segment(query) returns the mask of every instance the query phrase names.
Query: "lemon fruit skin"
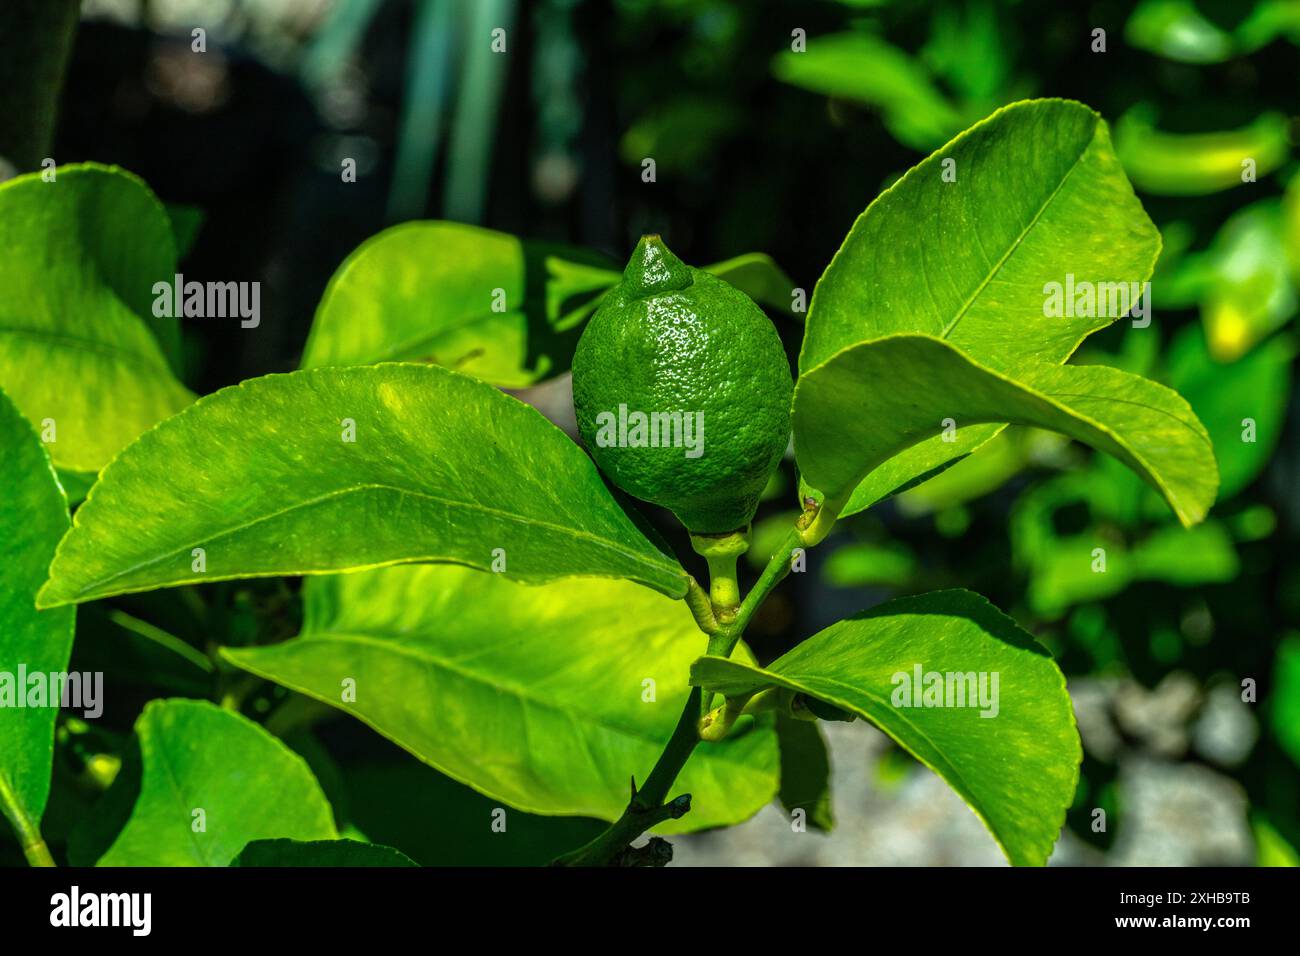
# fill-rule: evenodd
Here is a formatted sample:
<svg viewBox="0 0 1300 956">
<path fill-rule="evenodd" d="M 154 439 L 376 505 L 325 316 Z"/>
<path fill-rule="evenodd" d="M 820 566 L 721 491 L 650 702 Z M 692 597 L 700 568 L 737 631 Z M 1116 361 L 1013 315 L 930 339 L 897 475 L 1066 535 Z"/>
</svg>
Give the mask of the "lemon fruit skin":
<svg viewBox="0 0 1300 956">
<path fill-rule="evenodd" d="M 669 508 L 689 531 L 707 534 L 729 532 L 746 526 L 752 518 L 764 487 L 787 447 L 791 424 L 792 375 L 780 338 L 766 315 L 747 296 L 721 279 L 681 263 L 655 235 L 641 239 L 620 281 L 608 294 L 580 337 L 572 363 L 575 410 L 580 434 L 595 462 L 620 488 L 637 498 Z M 619 418 L 621 405 L 627 414 L 680 413 L 703 425 L 698 457 L 689 457 L 685 446 L 638 446 L 630 428 L 627 442 L 611 441 L 611 421 Z"/>
</svg>

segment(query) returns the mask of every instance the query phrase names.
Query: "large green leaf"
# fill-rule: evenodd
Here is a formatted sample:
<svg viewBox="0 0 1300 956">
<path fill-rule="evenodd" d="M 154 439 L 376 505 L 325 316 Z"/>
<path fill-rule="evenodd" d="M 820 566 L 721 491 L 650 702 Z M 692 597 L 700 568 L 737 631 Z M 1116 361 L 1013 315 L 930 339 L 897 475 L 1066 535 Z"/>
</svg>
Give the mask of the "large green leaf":
<svg viewBox="0 0 1300 956">
<path fill-rule="evenodd" d="M 963 591 L 946 591 L 892 601 L 836 624 L 805 641 L 764 669 L 733 660 L 705 656 L 692 667 L 692 683 L 729 696 L 743 696 L 773 685 L 801 692 L 867 718 L 950 784 L 985 823 L 1013 864 L 1044 864 L 1059 833 L 1077 781 L 1081 747 L 1063 676 L 1047 652 L 1007 617 L 977 595 Z M 984 687 L 994 707 L 971 706 L 971 700 L 957 697 L 921 698 L 926 707 L 913 706 L 915 699 L 901 695 L 920 668 L 923 688 L 929 688 L 932 674 L 944 675 L 942 687 L 956 692 L 958 680 L 947 675 L 970 675 Z"/>
<path fill-rule="evenodd" d="M 390 847 L 351 840 L 325 840 L 301 841 L 285 839 L 251 841 L 230 865 L 241 867 L 415 867 L 417 863 L 401 852 Z"/>
<path fill-rule="evenodd" d="M 141 181 L 118 168 L 87 164 L 57 169 L 57 180 L 45 183 L 40 174 L 25 175 L 0 185 L 0 361 L 0 381 L 24 415 L 54 437 L 48 448 L 57 467 L 75 472 L 95 472 L 141 432 L 187 405 L 194 397 L 176 380 L 168 359 L 177 355 L 177 320 L 153 316 L 153 283 L 174 280 L 175 252 L 170 223 L 164 208 Z"/>
<path fill-rule="evenodd" d="M 1143 283 L 1150 275 L 1159 251 L 1159 235 L 1134 195 L 1110 145 L 1106 124 L 1090 108 L 1066 100 L 1038 100 L 1012 104 L 957 136 L 880 195 L 859 218 L 815 288 L 799 363 L 804 374 L 847 346 L 895 333 L 917 332 L 944 338 L 984 365 L 1014 372 L 1027 361 L 1057 364 L 1065 361 L 1087 334 L 1114 321 L 1117 316 L 1047 316 L 1044 308 L 1048 282 Z M 962 430 L 955 443 L 934 438 L 903 451 L 855 494 L 844 513 L 855 512 L 969 454 L 998 432 L 998 424 Z M 951 159 L 956 181 L 945 181 L 945 163 Z"/>
<path fill-rule="evenodd" d="M 20 830 L 39 824 L 49 792 L 58 701 L 51 706 L 18 707 L 18 695 L 25 695 L 28 687 L 17 684 L 20 666 L 30 674 L 66 671 L 72 645 L 75 613 L 71 608 L 37 611 L 34 600 L 58 541 L 69 526 L 68 508 L 47 455 L 32 427 L 0 390 L 0 557 L 0 676 L 0 719 L 0 810 Z"/>
<path fill-rule="evenodd" d="M 192 582 L 272 575 L 319 573 L 416 561 L 450 561 L 485 568 L 502 558 L 510 575 L 534 581 L 573 574 L 622 575 L 678 597 L 687 589 L 681 568 L 646 540 L 613 499 L 587 455 L 535 410 L 481 382 L 432 365 L 388 364 L 370 367 L 317 369 L 255 379 L 210 395 L 145 435 L 106 468 L 60 547 L 41 597 L 43 607 Z M 206 570 L 197 570 L 195 549 L 203 549 Z"/>
<path fill-rule="evenodd" d="M 228 866 L 249 842 L 262 839 L 327 840 L 337 838 L 330 806 L 305 762 L 262 728 L 239 715 L 203 701 L 176 699 L 149 702 L 135 727 L 142 760 L 140 792 L 127 823 L 97 864 L 108 866 Z"/>
<path fill-rule="evenodd" d="M 303 368 L 416 360 L 452 367 L 501 386 L 522 387 L 567 369 L 583 321 L 595 307 L 596 298 L 619 278 L 615 265 L 596 255 L 557 245 L 526 241 L 507 234 L 458 223 L 431 221 L 397 225 L 367 240 L 344 261 L 331 280 L 320 303 L 301 363 Z"/>
<path fill-rule="evenodd" d="M 690 662 L 698 655 L 701 638 L 685 605 L 630 583 L 589 578 L 560 581 L 541 587 L 511 583 L 499 575 L 454 566 L 422 565 L 318 578 L 307 584 L 303 635 L 287 643 L 257 648 L 226 648 L 222 654 L 240 667 L 351 713 L 425 762 L 485 794 L 526 812 L 616 819 L 627 803 L 629 777 L 644 778 L 671 734 L 688 690 L 684 679 Z M 695 829 L 739 822 L 756 812 L 777 790 L 777 751 L 769 724 L 721 745 L 703 744 L 685 768 L 676 790 L 693 794 L 692 812 L 669 829 Z M 344 700 L 349 678 L 355 685 L 355 701 Z"/>
<path fill-rule="evenodd" d="M 1143 282 L 1150 275 L 1159 251 L 1159 235 L 1134 195 L 1111 148 L 1105 122 L 1084 105 L 1059 99 L 1014 103 L 967 130 L 912 169 L 872 203 L 858 219 L 815 288 L 799 364 L 805 373 L 847 346 L 893 333 L 916 332 L 942 337 L 986 365 L 1012 371 L 1023 361 L 1063 362 L 1087 334 L 1114 321 L 1118 316 L 1045 316 L 1045 285 L 1073 275 L 1075 282 Z M 956 181 L 945 183 L 943 162 L 953 159 Z"/>
<path fill-rule="evenodd" d="M 1210 439 L 1190 408 L 1175 392 L 1148 380 L 1105 366 L 1026 365 L 1016 380 L 977 363 L 941 339 L 917 335 L 897 335 L 851 347 L 800 378 L 794 401 L 795 451 L 804 481 L 825 494 L 829 506 L 838 511 L 866 475 L 908 446 L 942 432 L 945 419 L 958 427 L 993 421 L 1034 425 L 1071 436 L 1119 459 L 1161 493 L 1182 522 L 1189 525 L 1202 519 L 1213 501 L 1218 480 Z"/>
</svg>

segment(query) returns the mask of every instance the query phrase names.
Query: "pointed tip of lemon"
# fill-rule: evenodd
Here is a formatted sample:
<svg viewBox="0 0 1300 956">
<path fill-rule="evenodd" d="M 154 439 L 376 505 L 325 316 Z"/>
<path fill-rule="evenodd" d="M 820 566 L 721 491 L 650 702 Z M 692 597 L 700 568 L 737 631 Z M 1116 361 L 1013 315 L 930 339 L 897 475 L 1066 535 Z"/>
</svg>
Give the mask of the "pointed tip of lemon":
<svg viewBox="0 0 1300 956">
<path fill-rule="evenodd" d="M 630 297 L 640 298 L 685 289 L 693 283 L 693 277 L 689 268 L 671 252 L 658 234 L 646 234 L 640 239 L 628 262 L 623 275 L 623 283 Z"/>
</svg>

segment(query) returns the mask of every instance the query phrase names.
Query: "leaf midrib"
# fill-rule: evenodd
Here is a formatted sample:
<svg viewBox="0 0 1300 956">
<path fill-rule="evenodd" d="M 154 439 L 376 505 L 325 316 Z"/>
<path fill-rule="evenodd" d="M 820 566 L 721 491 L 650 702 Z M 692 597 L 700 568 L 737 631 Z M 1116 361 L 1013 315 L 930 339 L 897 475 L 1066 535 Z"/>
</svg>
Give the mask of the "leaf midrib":
<svg viewBox="0 0 1300 956">
<path fill-rule="evenodd" d="M 1092 133 L 1085 145 L 1057 185 L 1047 197 L 1026 226 L 1022 228 L 1020 234 L 980 283 L 955 316 L 938 337 L 947 339 L 991 281 L 999 272 L 1029 233 L 1035 227 L 1089 151 L 1096 140 L 1098 126 L 1095 118 Z"/>
<path fill-rule="evenodd" d="M 335 642 L 360 645 L 412 659 L 437 669 L 441 669 L 482 685 L 494 692 L 507 694 L 556 714 L 581 726 L 590 726 L 593 719 L 602 727 L 613 733 L 656 748 L 662 745 L 663 737 L 639 732 L 639 728 L 625 727 L 591 711 L 565 708 L 561 703 L 538 695 L 532 688 L 486 674 L 447 658 L 430 652 L 427 648 L 407 643 L 398 636 L 379 632 L 351 631 L 328 630 L 305 632 L 296 640 L 280 646 Z M 730 763 L 745 762 L 732 759 L 725 748 L 711 756 L 718 758 L 725 755 Z M 271 645 L 267 650 L 274 649 L 278 645 Z"/>
<path fill-rule="evenodd" d="M 196 547 L 222 539 L 299 510 L 312 507 L 323 502 L 353 494 L 376 490 L 393 492 L 432 501 L 451 510 L 458 508 L 484 513 L 528 527 L 537 527 L 579 540 L 585 540 L 634 562 L 658 571 L 671 573 L 672 569 L 649 558 L 618 547 L 616 543 L 589 532 L 517 515 L 474 502 L 444 499 L 432 494 L 380 483 L 365 483 L 335 490 L 219 531 L 93 582 L 77 590 L 74 595 L 81 598 L 88 593 L 145 568 L 151 567 L 185 553 Z"/>
<path fill-rule="evenodd" d="M 148 372 L 169 374 L 170 371 L 164 360 L 156 361 L 141 353 L 117 349 L 94 341 L 58 333 L 45 332 L 22 327 L 0 325 L 0 336 L 7 336 L 20 339 L 28 339 L 43 343 L 47 343 L 70 350 L 78 350 L 140 368 Z"/>
<path fill-rule="evenodd" d="M 504 312 L 470 312 L 459 317 L 439 328 L 422 332 L 373 355 L 369 358 L 361 360 L 363 364 L 373 364 L 389 361 L 399 361 L 416 357 L 413 352 L 417 353 L 424 350 L 449 334 L 488 320 L 494 316 L 504 318 L 513 315 L 525 316 L 523 309 L 511 309 Z"/>
<path fill-rule="evenodd" d="M 160 766 L 183 816 L 187 814 L 191 814 L 191 825 L 187 828 L 195 856 L 204 866 L 213 866 L 195 835 L 192 823 L 192 808 L 185 808 L 187 801 L 171 762 L 162 739 L 154 739 L 154 729 L 151 724 L 150 745 L 149 749 L 156 758 L 156 765 Z M 159 738 L 165 737 L 165 732 L 158 732 Z"/>
</svg>

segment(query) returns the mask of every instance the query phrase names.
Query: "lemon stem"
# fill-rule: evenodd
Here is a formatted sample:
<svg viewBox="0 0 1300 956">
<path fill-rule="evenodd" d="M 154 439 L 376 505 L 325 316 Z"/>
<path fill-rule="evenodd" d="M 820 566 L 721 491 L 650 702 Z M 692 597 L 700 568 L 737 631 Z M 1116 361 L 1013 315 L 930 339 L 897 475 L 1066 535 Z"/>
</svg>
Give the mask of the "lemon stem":
<svg viewBox="0 0 1300 956">
<path fill-rule="evenodd" d="M 710 581 L 710 599 L 716 619 L 724 625 L 734 617 L 735 610 L 742 603 L 736 572 L 737 559 L 748 550 L 750 542 L 750 530 L 747 526 L 743 529 L 723 534 L 692 534 L 690 538 L 693 549 L 705 559 L 709 567 Z"/>
<path fill-rule="evenodd" d="M 707 559 L 710 573 L 710 599 L 715 609 L 720 610 L 734 609 L 741 601 L 736 571 L 737 557 L 716 557 Z"/>
</svg>

